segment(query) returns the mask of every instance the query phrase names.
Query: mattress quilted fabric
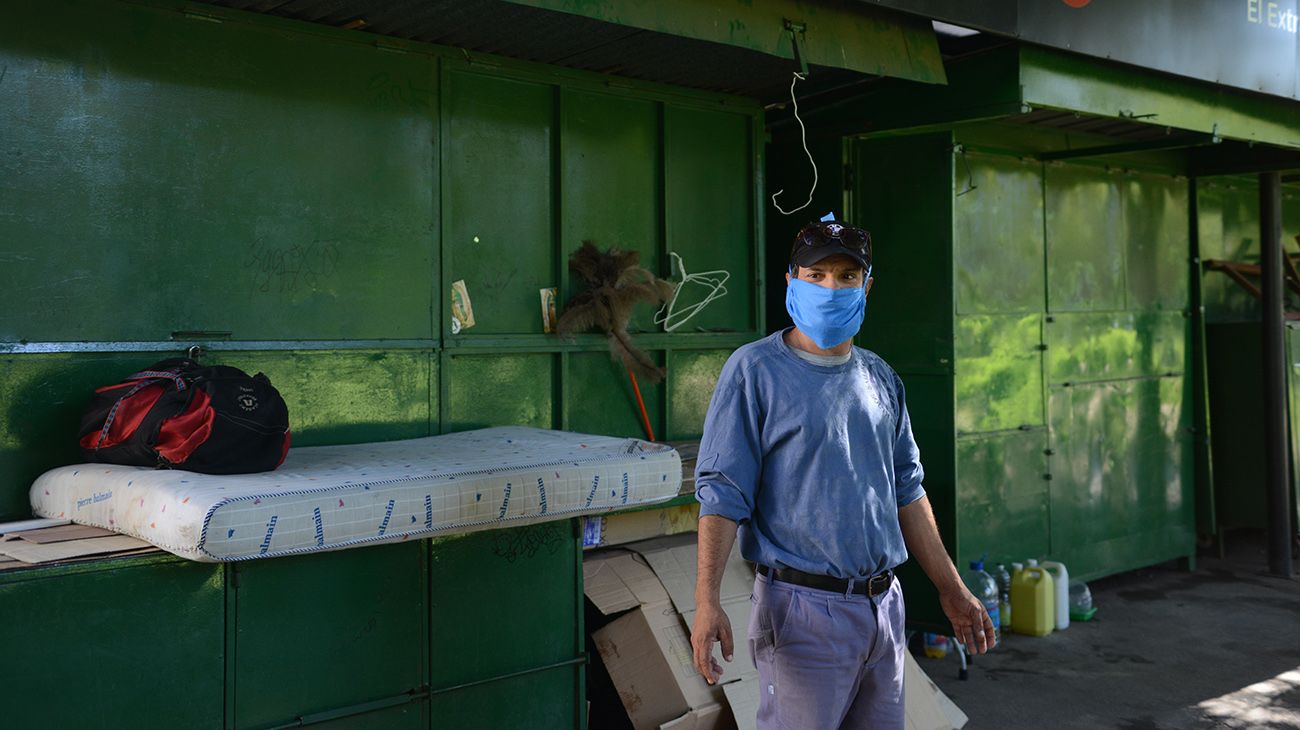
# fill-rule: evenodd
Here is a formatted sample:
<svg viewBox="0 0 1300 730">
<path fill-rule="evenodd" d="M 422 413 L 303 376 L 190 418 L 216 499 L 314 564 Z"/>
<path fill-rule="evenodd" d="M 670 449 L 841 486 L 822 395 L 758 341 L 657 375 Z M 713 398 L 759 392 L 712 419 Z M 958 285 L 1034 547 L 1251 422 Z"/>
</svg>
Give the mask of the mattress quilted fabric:
<svg viewBox="0 0 1300 730">
<path fill-rule="evenodd" d="M 681 483 L 680 457 L 671 447 L 642 441 L 518 427 L 501 427 L 403 441 L 291 449 L 282 468 L 270 473 L 223 476 L 100 464 L 85 464 L 56 468 L 38 478 L 29 492 L 36 515 L 70 520 L 135 536 L 182 557 L 205 562 L 246 560 L 337 549 L 558 519 L 669 499 L 677 494 Z"/>
</svg>

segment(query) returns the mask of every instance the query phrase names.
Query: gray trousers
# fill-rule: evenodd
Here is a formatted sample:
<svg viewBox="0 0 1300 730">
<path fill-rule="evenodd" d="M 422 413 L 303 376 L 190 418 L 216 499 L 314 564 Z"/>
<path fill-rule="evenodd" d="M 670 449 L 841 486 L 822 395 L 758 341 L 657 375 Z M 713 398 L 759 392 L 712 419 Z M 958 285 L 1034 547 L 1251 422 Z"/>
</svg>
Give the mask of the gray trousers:
<svg viewBox="0 0 1300 730">
<path fill-rule="evenodd" d="M 757 720 L 759 730 L 904 729 L 904 601 L 898 579 L 885 594 L 870 598 L 802 587 L 758 575 L 754 586 L 748 638 L 759 677 L 760 701 Z"/>
</svg>

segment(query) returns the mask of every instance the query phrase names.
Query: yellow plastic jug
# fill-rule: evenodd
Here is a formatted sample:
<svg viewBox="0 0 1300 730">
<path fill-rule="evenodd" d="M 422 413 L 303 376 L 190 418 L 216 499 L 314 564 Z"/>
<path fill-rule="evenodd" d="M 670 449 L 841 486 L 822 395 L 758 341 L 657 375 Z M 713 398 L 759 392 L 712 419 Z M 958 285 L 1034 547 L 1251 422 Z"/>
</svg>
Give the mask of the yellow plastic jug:
<svg viewBox="0 0 1300 730">
<path fill-rule="evenodd" d="M 1036 636 L 1044 636 L 1052 632 L 1056 622 L 1054 599 L 1055 593 L 1052 576 L 1032 559 L 1027 566 L 1013 575 L 1011 586 L 1012 616 L 1012 629 L 1015 633 Z"/>
</svg>

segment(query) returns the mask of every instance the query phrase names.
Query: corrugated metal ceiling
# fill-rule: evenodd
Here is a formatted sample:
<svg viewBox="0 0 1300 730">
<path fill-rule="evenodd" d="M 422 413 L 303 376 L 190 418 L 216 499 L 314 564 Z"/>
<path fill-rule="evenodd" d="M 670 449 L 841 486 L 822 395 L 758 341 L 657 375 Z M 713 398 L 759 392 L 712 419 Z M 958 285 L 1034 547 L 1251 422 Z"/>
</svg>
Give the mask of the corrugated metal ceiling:
<svg viewBox="0 0 1300 730">
<path fill-rule="evenodd" d="M 787 97 L 794 62 L 737 47 L 663 34 L 495 0 L 204 0 L 208 4 L 337 27 L 361 25 L 356 31 L 466 49 L 471 51 L 691 88 L 750 96 L 768 104 Z M 839 69 L 815 67 L 808 82 L 800 85 L 800 95 L 836 87 L 872 77 Z"/>
</svg>

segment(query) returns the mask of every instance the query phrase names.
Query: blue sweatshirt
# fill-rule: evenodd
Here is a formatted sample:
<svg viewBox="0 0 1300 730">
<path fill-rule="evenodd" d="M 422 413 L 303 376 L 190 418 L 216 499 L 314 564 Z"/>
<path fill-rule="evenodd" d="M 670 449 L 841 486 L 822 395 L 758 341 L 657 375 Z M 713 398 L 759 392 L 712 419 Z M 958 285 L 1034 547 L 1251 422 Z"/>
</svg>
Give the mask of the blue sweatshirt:
<svg viewBox="0 0 1300 730">
<path fill-rule="evenodd" d="M 702 515 L 718 515 L 739 523 L 740 548 L 745 559 L 777 568 L 788 567 L 814 574 L 862 579 L 905 562 L 907 554 L 898 519 L 898 509 L 923 497 L 923 471 L 911 429 L 901 378 L 877 355 L 856 346 L 848 363 L 832 366 L 815 365 L 802 359 L 783 340 L 784 330 L 739 348 L 724 365 L 708 409 L 696 469 L 696 494 Z"/>
</svg>

